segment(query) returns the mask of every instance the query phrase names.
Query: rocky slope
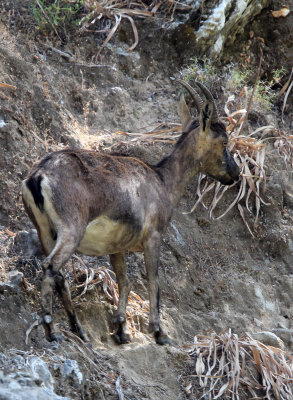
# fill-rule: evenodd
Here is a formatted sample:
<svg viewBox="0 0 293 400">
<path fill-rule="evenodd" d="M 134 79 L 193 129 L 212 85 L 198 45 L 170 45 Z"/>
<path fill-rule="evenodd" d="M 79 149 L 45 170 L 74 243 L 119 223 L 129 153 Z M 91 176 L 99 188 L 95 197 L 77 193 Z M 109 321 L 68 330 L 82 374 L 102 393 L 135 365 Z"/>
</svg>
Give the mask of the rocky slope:
<svg viewBox="0 0 293 400">
<path fill-rule="evenodd" d="M 211 330 L 218 332 L 230 328 L 237 334 L 265 331 L 278 336 L 287 352 L 292 352 L 293 310 L 293 233 L 292 229 L 293 209 L 292 174 L 271 141 L 267 141 L 266 161 L 267 187 L 263 196 L 268 205 L 262 205 L 258 226 L 251 237 L 237 210 L 233 209 L 222 220 L 210 220 L 205 209 L 200 205 L 193 214 L 183 214 L 191 209 L 196 200 L 196 182 L 190 186 L 175 213 L 162 246 L 160 275 L 162 304 L 162 319 L 173 341 L 173 346 L 158 347 L 147 331 L 147 316 L 142 303 L 134 301 L 130 308 L 133 337 L 132 344 L 118 347 L 111 337 L 114 306 L 103 290 L 103 283 L 90 285 L 86 293 L 75 301 L 81 320 L 91 339 L 91 346 L 85 345 L 69 332 L 63 309 L 57 301 L 56 317 L 65 339 L 60 345 L 46 343 L 42 326 L 37 326 L 41 269 L 38 258 L 27 258 L 28 245 L 18 231 L 32 228 L 22 206 L 19 188 L 33 162 L 46 152 L 67 146 L 85 147 L 98 150 L 121 149 L 152 163 L 171 151 L 172 145 L 161 141 L 144 140 L 140 137 L 120 135 L 124 132 L 140 133 L 153 128 L 163 129 L 179 122 L 176 109 L 179 90 L 173 79 L 180 76 L 181 64 L 192 55 L 185 28 L 197 30 L 196 43 L 201 49 L 198 56 L 208 48 L 211 54 L 222 54 L 224 47 L 218 47 L 221 35 L 243 43 L 250 29 L 265 29 L 250 19 L 268 2 L 233 2 L 234 10 L 224 1 L 217 2 L 219 9 L 211 2 L 196 2 L 194 13 L 182 14 L 163 34 L 156 22 L 145 21 L 139 25 L 140 42 L 134 52 L 127 52 L 130 37 L 128 24 L 122 25 L 119 35 L 104 49 L 98 62 L 92 61 L 97 51 L 98 38 L 90 34 L 78 37 L 62 45 L 53 39 L 44 40 L 27 34 L 27 7 L 13 8 L 8 1 L 1 11 L 0 40 L 0 82 L 14 87 L 0 88 L 1 107 L 0 111 L 1 253 L 0 318 L 1 356 L 0 397 L 6 399 L 37 399 L 143 399 L 174 399 L 197 398 L 198 382 L 188 389 L 195 362 L 188 354 L 184 345 L 192 342 L 195 335 Z M 280 110 L 256 112 L 248 124 L 254 128 L 274 122 L 276 128 L 288 134 L 291 122 L 289 113 L 292 106 L 289 98 L 284 117 L 285 125 L 280 124 Z M 141 254 L 129 254 L 128 261 L 134 292 L 147 300 L 147 283 Z M 84 257 L 82 261 L 75 259 L 66 266 L 66 274 L 75 287 L 72 263 L 81 280 L 85 273 L 83 262 L 90 268 L 109 267 L 108 259 Z M 223 28 L 204 42 L 204 31 L 216 18 L 225 19 Z M 260 21 L 270 19 L 275 31 L 283 33 L 287 22 L 273 20 L 269 8 L 260 15 Z M 235 187 L 226 196 L 217 209 L 218 216 L 238 193 Z M 264 66 L 273 58 L 269 51 L 275 44 L 268 41 L 269 33 L 265 33 Z M 251 18 L 240 24 L 235 13 L 236 7 Z M 276 50 L 285 53 L 292 34 L 290 30 L 284 37 L 284 47 Z M 224 91 L 219 94 L 219 109 L 223 112 Z M 259 59 L 252 46 L 247 50 L 253 59 Z M 289 78 L 290 57 L 283 61 Z M 203 8 L 205 13 L 200 21 L 196 17 Z M 247 216 L 249 223 L 253 224 L 253 216 Z M 241 399 L 250 398 L 242 391 Z M 232 57 L 228 47 L 226 56 Z M 269 336 L 258 336 L 265 341 Z"/>
</svg>

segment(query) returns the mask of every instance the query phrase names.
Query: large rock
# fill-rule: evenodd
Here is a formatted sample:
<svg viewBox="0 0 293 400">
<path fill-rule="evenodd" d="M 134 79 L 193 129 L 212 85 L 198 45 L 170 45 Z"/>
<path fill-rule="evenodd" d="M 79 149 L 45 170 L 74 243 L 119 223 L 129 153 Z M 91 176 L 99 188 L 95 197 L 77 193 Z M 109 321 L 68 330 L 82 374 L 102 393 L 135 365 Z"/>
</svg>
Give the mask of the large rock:
<svg viewBox="0 0 293 400">
<path fill-rule="evenodd" d="M 171 29 L 174 29 L 173 38 L 177 52 L 185 56 L 204 55 L 215 57 L 221 55 L 225 44 L 232 45 L 237 34 L 241 32 L 248 23 L 268 5 L 268 0 L 254 0 L 250 1 L 244 0 L 237 0 L 233 1 L 227 0 L 216 0 L 209 2 L 209 6 L 205 6 L 206 0 L 199 0 L 190 2 L 192 9 L 183 22 L 174 22 Z"/>
<path fill-rule="evenodd" d="M 10 360 L 10 362 L 3 354 L 1 358 L 2 363 L 9 362 L 12 372 L 5 374 L 0 371 L 0 396 L 1 400 L 40 400 L 38 399 L 47 400 L 70 400 L 70 398 L 57 395 L 54 391 L 54 379 L 45 362 L 40 357 L 33 357 L 29 360 L 26 361 L 23 357 L 19 355 Z"/>
</svg>

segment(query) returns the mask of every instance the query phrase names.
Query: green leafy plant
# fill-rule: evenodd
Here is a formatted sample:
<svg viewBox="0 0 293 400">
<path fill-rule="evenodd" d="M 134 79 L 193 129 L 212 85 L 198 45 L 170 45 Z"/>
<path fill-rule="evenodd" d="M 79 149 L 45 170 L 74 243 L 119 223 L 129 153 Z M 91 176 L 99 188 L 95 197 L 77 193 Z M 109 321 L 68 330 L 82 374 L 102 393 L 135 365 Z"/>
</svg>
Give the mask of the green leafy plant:
<svg viewBox="0 0 293 400">
<path fill-rule="evenodd" d="M 32 13 L 38 29 L 41 33 L 49 35 L 54 33 L 58 35 L 66 36 L 67 31 L 73 28 L 78 26 L 81 18 L 81 13 L 83 9 L 84 0 L 77 0 L 73 1 L 65 0 L 36 0 L 31 4 Z"/>
<path fill-rule="evenodd" d="M 190 60 L 190 64 L 185 68 L 183 72 L 184 78 L 187 82 L 191 81 L 195 79 L 200 81 L 210 87 L 211 82 L 215 81 L 217 79 L 218 75 L 217 69 L 213 61 L 206 57 L 200 58 L 194 57 Z"/>
<path fill-rule="evenodd" d="M 206 57 L 199 58 L 194 56 L 182 72 L 185 81 L 192 83 L 193 80 L 198 80 L 210 87 L 212 87 L 220 83 L 225 82 L 225 87 L 228 91 L 239 92 L 244 86 L 248 86 L 248 95 L 251 95 L 252 91 L 252 85 L 255 75 L 255 70 L 248 66 L 242 67 L 238 65 L 230 64 L 223 68 L 220 76 L 216 65 L 213 61 Z M 277 97 L 277 93 L 272 88 L 275 84 L 279 82 L 285 74 L 285 70 L 283 67 L 272 71 L 271 78 L 268 80 L 257 80 L 254 96 L 254 103 L 255 105 L 268 110 L 271 109 Z"/>
<path fill-rule="evenodd" d="M 285 74 L 284 67 L 272 71 L 272 77 L 268 80 L 257 80 L 254 96 L 254 103 L 259 105 L 267 110 L 271 109 L 277 97 L 277 93 L 271 88 L 277 83 L 278 83 Z M 251 85 L 251 81 L 256 72 L 249 68 L 245 68 L 233 67 L 228 75 L 227 84 L 226 86 L 234 91 L 240 90 L 243 86 L 247 85 L 247 86 Z M 251 95 L 252 88 L 247 92 Z"/>
</svg>

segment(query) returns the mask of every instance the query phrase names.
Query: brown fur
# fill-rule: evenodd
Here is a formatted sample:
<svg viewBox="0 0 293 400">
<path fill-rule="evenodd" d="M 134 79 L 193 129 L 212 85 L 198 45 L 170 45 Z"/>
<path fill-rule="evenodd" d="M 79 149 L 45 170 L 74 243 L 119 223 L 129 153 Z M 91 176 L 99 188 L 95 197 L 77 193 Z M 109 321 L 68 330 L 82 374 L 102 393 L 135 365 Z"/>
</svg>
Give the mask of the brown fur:
<svg viewBox="0 0 293 400">
<path fill-rule="evenodd" d="M 126 307 L 130 286 L 126 272 L 125 251 L 143 251 L 148 276 L 150 303 L 150 328 L 159 344 L 169 343 L 169 339 L 161 325 L 159 317 L 159 290 L 158 275 L 160 243 L 171 217 L 173 208 L 182 196 L 186 186 L 195 174 L 201 171 L 212 176 L 225 184 L 229 184 L 238 178 L 239 169 L 226 149 L 227 138 L 222 126 L 210 126 L 214 106 L 207 102 L 200 115 L 200 125 L 189 120 L 189 115 L 185 114 L 181 118 L 184 122 L 184 132 L 176 144 L 173 152 L 156 166 L 150 166 L 136 158 L 117 155 L 102 154 L 85 150 L 63 150 L 49 154 L 33 167 L 23 185 L 23 196 L 25 207 L 37 230 L 47 257 L 44 266 L 45 271 L 42 285 L 41 300 L 43 320 L 48 340 L 55 340 L 60 338 L 53 323 L 52 312 L 52 297 L 54 289 L 60 294 L 69 317 L 72 330 L 85 340 L 87 339 L 71 303 L 69 287 L 62 274 L 62 267 L 75 250 L 92 255 L 110 254 L 110 260 L 117 277 L 119 289 L 119 305 L 114 321 L 117 326 L 116 339 L 119 343 L 129 342 L 130 337 L 126 323 Z M 184 104 L 182 109 L 186 111 Z"/>
</svg>

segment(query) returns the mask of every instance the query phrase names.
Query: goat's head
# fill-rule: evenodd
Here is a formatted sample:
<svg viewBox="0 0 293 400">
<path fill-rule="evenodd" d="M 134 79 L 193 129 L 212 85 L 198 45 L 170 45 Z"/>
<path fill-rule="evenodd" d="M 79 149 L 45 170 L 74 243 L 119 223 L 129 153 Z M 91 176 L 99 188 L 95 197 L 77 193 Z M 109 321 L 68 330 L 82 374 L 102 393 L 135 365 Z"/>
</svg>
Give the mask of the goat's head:
<svg viewBox="0 0 293 400">
<path fill-rule="evenodd" d="M 228 141 L 225 125 L 219 118 L 216 105 L 212 95 L 208 89 L 204 85 L 199 82 L 196 83 L 206 96 L 207 100 L 205 103 L 194 89 L 184 81 L 178 80 L 189 92 L 195 102 L 196 107 L 199 113 L 199 126 L 197 134 L 197 153 L 199 157 L 200 165 L 200 171 L 219 181 L 225 185 L 230 185 L 239 178 L 239 169 L 227 147 Z M 178 109 L 184 130 L 191 130 L 194 123 L 188 108 L 183 97 L 181 96 Z"/>
</svg>

